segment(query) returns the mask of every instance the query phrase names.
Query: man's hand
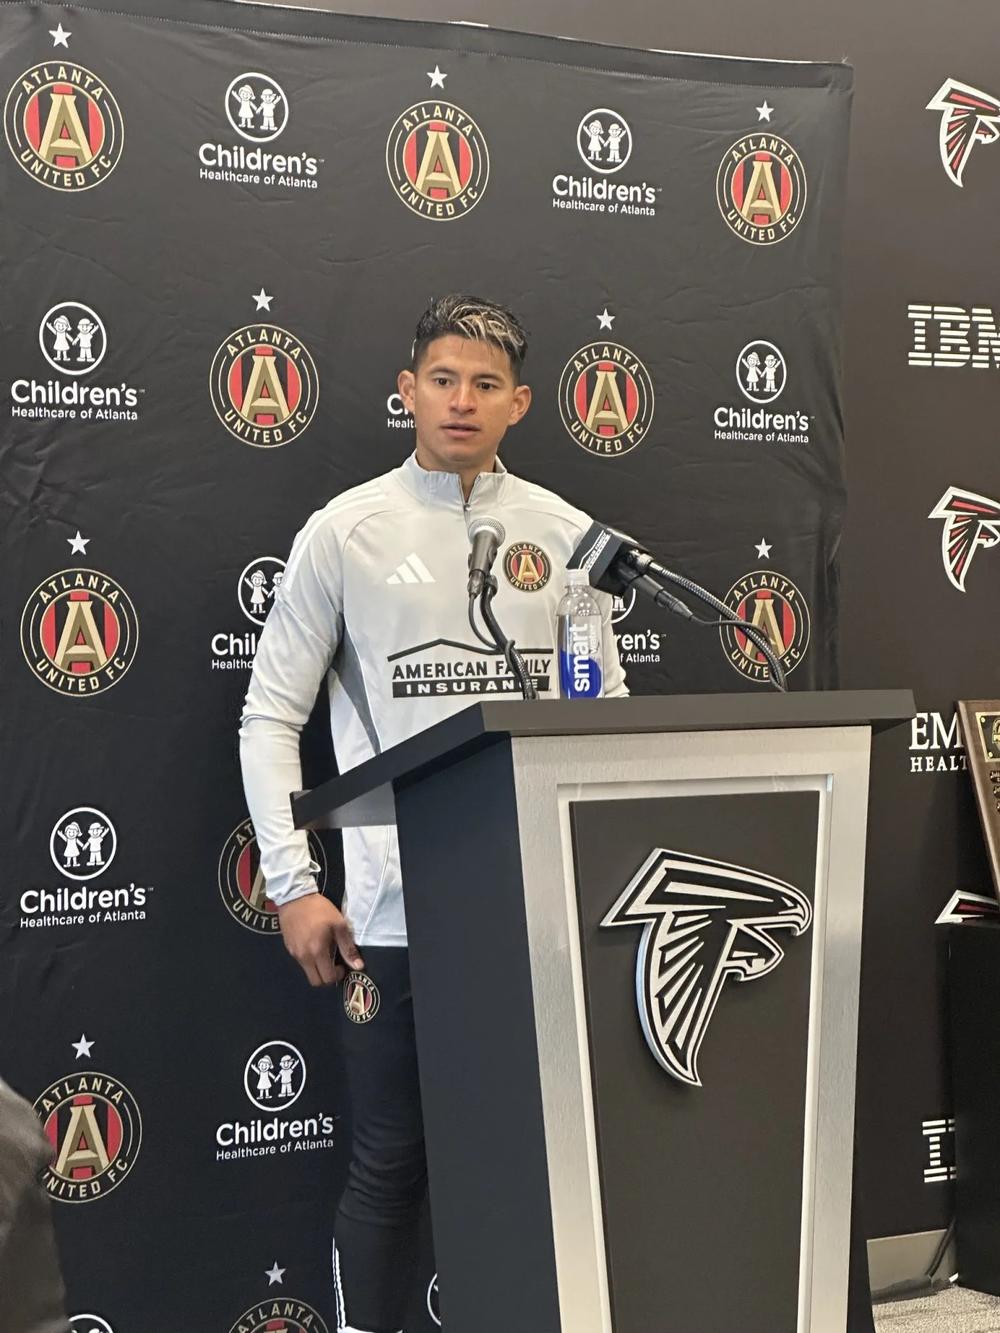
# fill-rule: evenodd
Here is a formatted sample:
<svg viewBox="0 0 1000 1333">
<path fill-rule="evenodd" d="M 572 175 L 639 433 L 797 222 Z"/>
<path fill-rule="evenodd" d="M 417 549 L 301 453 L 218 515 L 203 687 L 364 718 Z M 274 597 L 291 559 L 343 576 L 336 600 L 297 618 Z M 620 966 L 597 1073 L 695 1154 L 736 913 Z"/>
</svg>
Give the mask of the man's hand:
<svg viewBox="0 0 1000 1333">
<path fill-rule="evenodd" d="M 287 950 L 300 965 L 312 986 L 337 984 L 342 980 L 348 968 L 355 970 L 364 969 L 364 962 L 355 943 L 350 925 L 338 909 L 320 893 L 311 893 L 278 907 L 280 927 Z"/>
</svg>

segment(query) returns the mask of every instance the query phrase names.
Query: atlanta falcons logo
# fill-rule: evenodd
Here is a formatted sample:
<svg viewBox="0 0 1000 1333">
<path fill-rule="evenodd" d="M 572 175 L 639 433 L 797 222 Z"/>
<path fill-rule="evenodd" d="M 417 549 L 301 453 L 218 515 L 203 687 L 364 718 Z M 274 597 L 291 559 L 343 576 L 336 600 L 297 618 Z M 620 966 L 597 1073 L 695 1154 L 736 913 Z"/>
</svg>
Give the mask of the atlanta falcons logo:
<svg viewBox="0 0 1000 1333">
<path fill-rule="evenodd" d="M 948 578 L 958 590 L 965 592 L 965 579 L 975 553 L 979 547 L 988 548 L 1000 544 L 1000 502 L 978 494 L 950 487 L 936 504 L 928 517 L 943 519 L 945 523 L 942 535 L 942 557 Z"/>
<path fill-rule="evenodd" d="M 1000 137 L 1000 100 L 956 80 L 947 79 L 925 108 L 941 112 L 939 139 L 942 162 L 949 179 L 961 188 L 964 170 L 973 149 L 977 143 L 993 143 Z"/>
<path fill-rule="evenodd" d="M 602 922 L 603 927 L 646 924 L 637 952 L 636 991 L 640 1021 L 647 1044 L 659 1064 L 678 1081 L 694 1086 L 702 1086 L 697 1067 L 699 1052 L 727 976 L 739 981 L 755 980 L 776 969 L 785 953 L 770 935 L 772 930 L 792 930 L 796 936 L 803 934 L 811 924 L 812 908 L 805 896 L 790 884 L 756 870 L 660 847 L 651 853 Z"/>
<path fill-rule="evenodd" d="M 997 917 L 1000 913 L 1000 906 L 996 898 L 967 892 L 957 891 L 950 898 L 945 907 L 936 919 L 936 924 L 961 924 L 966 921 Z"/>
</svg>

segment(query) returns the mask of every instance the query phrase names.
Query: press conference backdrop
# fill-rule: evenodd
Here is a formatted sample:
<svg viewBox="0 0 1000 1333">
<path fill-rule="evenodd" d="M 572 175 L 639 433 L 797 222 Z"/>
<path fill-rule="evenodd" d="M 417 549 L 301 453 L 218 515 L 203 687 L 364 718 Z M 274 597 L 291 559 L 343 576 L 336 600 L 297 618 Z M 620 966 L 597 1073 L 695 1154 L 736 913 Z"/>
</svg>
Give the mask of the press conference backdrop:
<svg viewBox="0 0 1000 1333">
<path fill-rule="evenodd" d="M 34 1102 L 55 1154 L 47 1174 L 77 1326 L 112 1330 L 333 1328 L 329 1265 L 331 1211 L 345 1168 L 350 1124 L 330 1022 L 337 995 L 310 993 L 282 949 L 241 793 L 234 732 L 250 664 L 296 529 L 331 496 L 399 463 L 413 447 L 413 425 L 394 389 L 417 316 L 434 294 L 469 288 L 508 301 L 528 324 L 534 408 L 503 449 L 508 466 L 626 529 L 771 634 L 796 690 L 837 684 L 838 547 L 844 504 L 837 292 L 852 73 L 846 65 L 769 63 L 611 50 L 465 28 L 372 21 L 195 0 L 112 0 L 67 8 L 12 2 L 0 10 L 5 143 L 2 150 L 4 670 L 9 729 L 4 926 L 8 1015 L 2 1073 Z M 683 626 L 626 600 L 615 607 L 621 653 L 634 692 L 768 689 L 760 653 L 740 635 Z M 404 682 L 440 681 L 469 700 L 513 688 L 509 678 L 464 678 L 417 645 L 395 668 Z M 546 552 L 513 531 L 501 555 L 502 575 L 526 595 L 557 574 Z M 437 1295 L 429 1250 L 408 1333 L 436 1327 Z M 377 571 L 404 598 L 435 552 L 414 551 L 410 569 Z M 327 893 L 338 893 L 339 849 L 315 844 Z M 307 781 L 329 761 L 317 742 Z"/>
<path fill-rule="evenodd" d="M 965 0 L 959 16 L 948 6 L 923 7 L 917 20 L 905 0 L 872 5 L 868 0 L 764 0 L 752 6 L 706 5 L 700 0 L 672 0 L 668 13 L 652 0 L 428 0 L 425 14 L 644 47 L 668 47 L 788 58 L 846 54 L 857 72 L 845 218 L 844 398 L 851 498 L 842 542 L 842 685 L 856 687 L 913 685 L 920 711 L 911 728 L 890 732 L 874 746 L 859 1062 L 859 1146 L 863 1220 L 869 1236 L 891 1237 L 945 1227 L 951 1211 L 954 1146 L 943 1024 L 945 924 L 994 898 L 954 710 L 954 700 L 997 695 L 997 514 L 1000 492 L 995 430 L 1000 304 L 991 281 L 1000 193 L 1000 104 L 994 0 Z M 881 1269 L 887 1278 L 918 1272 L 931 1250 L 912 1252 L 904 1243 Z M 411 0 L 342 0 L 351 10 L 407 15 Z"/>
</svg>

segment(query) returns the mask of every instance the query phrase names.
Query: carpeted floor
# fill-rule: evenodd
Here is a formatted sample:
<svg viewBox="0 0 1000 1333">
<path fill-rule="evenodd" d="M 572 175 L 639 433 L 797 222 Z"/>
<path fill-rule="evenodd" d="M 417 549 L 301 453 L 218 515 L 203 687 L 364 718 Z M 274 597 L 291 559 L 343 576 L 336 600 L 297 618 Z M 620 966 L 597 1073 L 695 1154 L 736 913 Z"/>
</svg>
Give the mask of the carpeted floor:
<svg viewBox="0 0 1000 1333">
<path fill-rule="evenodd" d="M 961 1288 L 955 1287 L 932 1296 L 911 1300 L 881 1304 L 874 1307 L 876 1333 L 1000 1333 L 1000 1298 Z"/>
</svg>

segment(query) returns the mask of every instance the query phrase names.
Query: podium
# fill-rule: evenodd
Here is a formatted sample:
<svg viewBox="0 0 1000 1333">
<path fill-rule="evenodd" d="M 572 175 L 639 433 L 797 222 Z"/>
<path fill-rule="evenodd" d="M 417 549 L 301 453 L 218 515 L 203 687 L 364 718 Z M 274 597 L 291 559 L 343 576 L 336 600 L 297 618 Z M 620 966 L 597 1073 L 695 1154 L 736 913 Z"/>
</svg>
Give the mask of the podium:
<svg viewBox="0 0 1000 1333">
<path fill-rule="evenodd" d="M 843 1333 L 846 1325 L 857 1014 L 871 733 L 914 716 L 910 691 L 881 691 L 479 703 L 292 801 L 299 827 L 397 823 L 407 918 L 434 1236 L 444 1328 L 459 1333 Z"/>
</svg>

